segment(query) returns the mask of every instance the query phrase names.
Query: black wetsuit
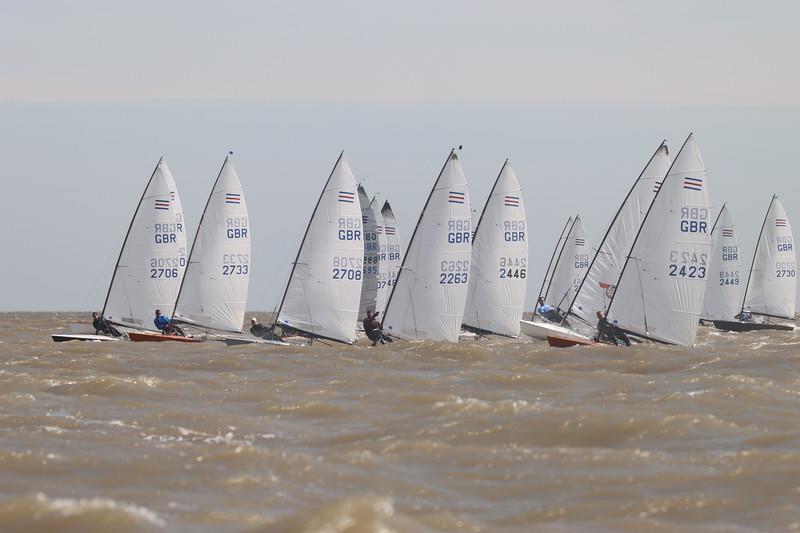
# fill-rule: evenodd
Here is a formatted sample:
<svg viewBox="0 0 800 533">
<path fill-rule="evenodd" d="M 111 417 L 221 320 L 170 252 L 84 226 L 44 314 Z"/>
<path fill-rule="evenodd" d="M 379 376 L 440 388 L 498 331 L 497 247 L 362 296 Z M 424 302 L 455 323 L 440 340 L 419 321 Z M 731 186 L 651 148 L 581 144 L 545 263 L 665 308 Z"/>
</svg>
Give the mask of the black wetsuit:
<svg viewBox="0 0 800 533">
<path fill-rule="evenodd" d="M 98 317 L 94 319 L 92 324 L 97 335 L 103 333 L 111 335 L 115 337 L 121 337 L 122 335 L 118 330 L 105 319 L 102 317 Z"/>
<path fill-rule="evenodd" d="M 376 318 L 365 318 L 363 322 L 364 330 L 368 338 L 373 341 L 373 345 L 377 344 L 377 342 L 381 342 L 381 344 L 385 344 L 386 341 L 393 342 L 392 339 L 384 335 L 381 328 L 381 324 Z"/>
<path fill-rule="evenodd" d="M 607 318 L 604 317 L 598 320 L 597 329 L 598 331 L 597 340 L 601 342 L 607 342 L 616 345 L 621 345 L 630 346 L 631 344 L 629 339 L 624 332 L 608 322 Z"/>
</svg>

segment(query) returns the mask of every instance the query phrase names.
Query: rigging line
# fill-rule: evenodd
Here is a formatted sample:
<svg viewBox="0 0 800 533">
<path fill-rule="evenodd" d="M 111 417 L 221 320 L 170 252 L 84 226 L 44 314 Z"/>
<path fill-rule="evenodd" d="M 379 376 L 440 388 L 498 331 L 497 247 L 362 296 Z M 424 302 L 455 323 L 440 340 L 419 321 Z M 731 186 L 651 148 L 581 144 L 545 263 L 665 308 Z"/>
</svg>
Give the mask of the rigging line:
<svg viewBox="0 0 800 533">
<path fill-rule="evenodd" d="M 645 328 L 645 332 L 649 335 L 649 329 L 647 321 L 646 312 L 646 304 L 642 280 L 640 265 L 640 258 L 634 258 L 636 262 L 638 278 L 639 278 L 640 293 L 642 302 L 642 307 L 643 319 Z"/>
<path fill-rule="evenodd" d="M 571 215 L 567 220 L 561 232 L 548 264 L 537 299 L 537 308 L 539 299 L 546 296 L 545 286 L 549 287 L 553 277 L 555 268 L 553 262 L 558 254 L 560 258 L 560 252 L 566 244 L 565 233 L 570 225 L 573 221 Z M 536 307 L 534 310 L 534 314 L 536 314 Z"/>
</svg>

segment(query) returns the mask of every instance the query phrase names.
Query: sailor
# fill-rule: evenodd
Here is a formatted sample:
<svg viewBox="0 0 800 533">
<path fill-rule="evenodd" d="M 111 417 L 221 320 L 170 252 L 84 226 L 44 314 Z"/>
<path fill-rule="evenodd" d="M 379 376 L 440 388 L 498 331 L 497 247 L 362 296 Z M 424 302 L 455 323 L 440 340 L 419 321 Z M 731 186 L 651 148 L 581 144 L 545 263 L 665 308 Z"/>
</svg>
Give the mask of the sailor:
<svg viewBox="0 0 800 533">
<path fill-rule="evenodd" d="M 154 323 L 157 329 L 161 331 L 163 334 L 185 336 L 185 334 L 182 329 L 175 324 L 169 318 L 162 314 L 160 310 L 156 308 Z"/>
<path fill-rule="evenodd" d="M 563 317 L 561 315 L 556 308 L 546 303 L 544 297 L 539 297 L 536 308 L 536 313 L 546 319 L 552 322 L 560 322 Z"/>
<path fill-rule="evenodd" d="M 631 345 L 630 341 L 625 333 L 610 323 L 608 321 L 605 315 L 602 311 L 596 311 L 596 317 L 598 318 L 597 329 L 598 332 L 596 340 L 599 342 L 608 342 L 614 345 L 622 345 L 629 346 Z"/>
<path fill-rule="evenodd" d="M 363 321 L 364 330 L 368 338 L 373 341 L 372 346 L 376 346 L 377 342 L 381 342 L 381 344 L 385 344 L 386 341 L 393 342 L 391 338 L 387 336 L 383 333 L 381 324 L 378 318 L 379 312 L 367 311 L 367 316 Z"/>
<path fill-rule="evenodd" d="M 264 339 L 273 340 L 277 340 L 279 337 L 275 336 L 270 328 L 258 323 L 256 317 L 251 317 L 251 327 L 249 331 L 253 336 Z"/>
<path fill-rule="evenodd" d="M 92 312 L 92 316 L 93 320 L 92 324 L 95 330 L 95 334 L 108 334 L 114 337 L 121 337 L 122 335 L 113 325 L 104 318 L 99 316 L 97 312 Z"/>
</svg>

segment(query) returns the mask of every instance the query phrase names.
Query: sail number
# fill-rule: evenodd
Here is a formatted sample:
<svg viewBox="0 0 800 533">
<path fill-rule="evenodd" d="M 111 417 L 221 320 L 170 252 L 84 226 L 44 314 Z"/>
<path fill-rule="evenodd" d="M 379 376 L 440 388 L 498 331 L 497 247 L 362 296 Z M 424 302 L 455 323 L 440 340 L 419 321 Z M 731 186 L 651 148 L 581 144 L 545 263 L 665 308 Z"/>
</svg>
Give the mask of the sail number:
<svg viewBox="0 0 800 533">
<path fill-rule="evenodd" d="M 226 220 L 226 235 L 228 239 L 232 239 L 249 238 L 248 233 L 248 217 L 228 217 Z"/>
<path fill-rule="evenodd" d="M 719 271 L 719 286 L 739 286 L 740 282 L 739 270 L 733 271 Z"/>
<path fill-rule="evenodd" d="M 360 217 L 340 217 L 338 220 L 338 239 L 341 240 L 353 241 L 354 240 L 358 241 L 362 240 L 362 223 Z"/>
<path fill-rule="evenodd" d="M 439 284 L 464 284 L 468 283 L 468 277 L 470 262 L 469 260 L 448 260 L 440 262 L 440 275 Z"/>
<path fill-rule="evenodd" d="M 177 233 L 183 233 L 183 223 L 154 223 L 154 235 L 155 243 L 160 244 L 176 243 Z"/>
<path fill-rule="evenodd" d="M 708 233 L 708 226 L 709 212 L 708 208 L 700 207 L 681 207 L 680 232 L 699 233 Z"/>
<path fill-rule="evenodd" d="M 223 254 L 222 265 L 222 275 L 226 276 L 237 275 L 247 275 L 249 272 L 249 254 Z"/>
<path fill-rule="evenodd" d="M 458 219 L 456 220 L 448 220 L 448 234 L 447 239 L 448 243 L 453 244 L 470 243 L 470 231 L 471 221 L 467 219 Z"/>
<path fill-rule="evenodd" d="M 499 257 L 499 279 L 509 279 L 514 278 L 525 279 L 527 276 L 527 257 L 504 257 Z"/>
<path fill-rule="evenodd" d="M 777 252 L 793 251 L 792 236 L 777 236 L 776 238 L 777 248 Z"/>
<path fill-rule="evenodd" d="M 777 262 L 776 265 L 776 278 L 792 278 L 796 277 L 796 264 L 793 262 Z"/>
<path fill-rule="evenodd" d="M 175 278 L 179 277 L 181 271 L 186 266 L 185 249 L 181 248 L 179 251 L 181 257 L 154 258 L 150 258 L 150 279 L 171 278 Z"/>
<path fill-rule="evenodd" d="M 363 260 L 359 256 L 358 258 L 343 256 L 334 256 L 332 259 L 332 279 L 337 280 L 362 280 L 363 274 Z"/>
<path fill-rule="evenodd" d="M 525 242 L 525 222 L 521 220 L 506 220 L 504 223 L 504 240 L 507 242 Z"/>
<path fill-rule="evenodd" d="M 707 259 L 707 254 L 684 251 L 670 250 L 669 277 L 675 277 L 705 279 L 706 275 Z"/>
</svg>

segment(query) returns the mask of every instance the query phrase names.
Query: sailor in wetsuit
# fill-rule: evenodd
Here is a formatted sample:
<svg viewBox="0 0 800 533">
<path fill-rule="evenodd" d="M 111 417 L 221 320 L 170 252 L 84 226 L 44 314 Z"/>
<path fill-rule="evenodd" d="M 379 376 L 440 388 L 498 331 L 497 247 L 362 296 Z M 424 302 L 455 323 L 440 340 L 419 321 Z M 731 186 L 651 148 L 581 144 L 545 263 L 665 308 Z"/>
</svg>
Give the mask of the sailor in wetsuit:
<svg viewBox="0 0 800 533">
<path fill-rule="evenodd" d="M 377 342 L 381 342 L 381 344 L 385 344 L 386 341 L 393 342 L 391 338 L 387 336 L 383 333 L 381 324 L 378 318 L 379 312 L 367 311 L 367 316 L 363 321 L 364 330 L 368 338 L 373 341 L 372 346 L 376 346 Z"/>
<path fill-rule="evenodd" d="M 99 316 L 97 312 L 92 312 L 92 316 L 93 320 L 92 324 L 95 330 L 95 334 L 106 334 L 110 335 L 114 337 L 121 337 L 122 333 L 117 330 L 113 325 L 104 318 Z"/>
<path fill-rule="evenodd" d="M 186 336 L 182 329 L 175 324 L 169 318 L 162 314 L 160 310 L 156 308 L 154 323 L 157 329 L 166 335 L 171 335 Z"/>
<path fill-rule="evenodd" d="M 254 336 L 262 339 L 269 340 L 281 340 L 281 337 L 275 334 L 272 328 L 265 326 L 261 324 L 257 321 L 256 317 L 251 317 L 251 324 L 250 333 Z"/>
<path fill-rule="evenodd" d="M 562 318 L 563 318 L 556 308 L 549 304 L 545 303 L 544 297 L 540 297 L 537 302 L 536 310 L 536 314 L 542 317 L 551 322 L 561 322 Z"/>
<path fill-rule="evenodd" d="M 621 345 L 630 346 L 631 344 L 629 339 L 625 333 L 610 323 L 602 311 L 596 311 L 596 317 L 598 318 L 597 329 L 598 333 L 596 339 L 599 342 L 607 342 L 616 345 Z"/>
</svg>

